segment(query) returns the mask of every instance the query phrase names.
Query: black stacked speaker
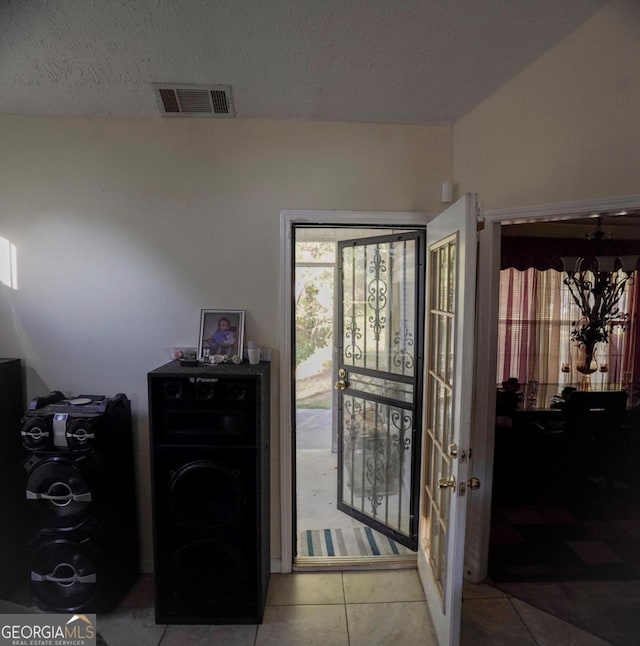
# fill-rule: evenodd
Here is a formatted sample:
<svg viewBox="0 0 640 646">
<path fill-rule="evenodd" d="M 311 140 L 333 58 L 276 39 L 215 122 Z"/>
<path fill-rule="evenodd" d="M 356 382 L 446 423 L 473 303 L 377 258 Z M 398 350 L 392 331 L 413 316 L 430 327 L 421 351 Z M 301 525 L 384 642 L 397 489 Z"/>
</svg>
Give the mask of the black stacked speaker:
<svg viewBox="0 0 640 646">
<path fill-rule="evenodd" d="M 29 545 L 29 579 L 34 598 L 42 609 L 59 612 L 107 612 L 115 608 L 135 580 L 138 570 L 138 545 L 130 403 L 123 393 L 112 397 L 85 395 L 69 398 L 54 390 L 49 395 L 32 399 L 22 419 L 20 434 L 25 452 L 24 467 L 24 489 L 31 520 L 31 539 Z"/>
<path fill-rule="evenodd" d="M 262 621 L 269 577 L 269 363 L 188 367 L 172 361 L 148 374 L 154 532 L 154 574 L 157 623 L 212 624 L 258 623 Z"/>
<path fill-rule="evenodd" d="M 27 566 L 28 519 L 22 483 L 21 462 L 22 454 L 18 431 L 24 408 L 21 363 L 19 359 L 7 358 L 0 358 L 0 481 L 2 520 L 0 527 L 0 598 L 7 599 L 21 592 L 25 585 L 25 573 Z"/>
</svg>

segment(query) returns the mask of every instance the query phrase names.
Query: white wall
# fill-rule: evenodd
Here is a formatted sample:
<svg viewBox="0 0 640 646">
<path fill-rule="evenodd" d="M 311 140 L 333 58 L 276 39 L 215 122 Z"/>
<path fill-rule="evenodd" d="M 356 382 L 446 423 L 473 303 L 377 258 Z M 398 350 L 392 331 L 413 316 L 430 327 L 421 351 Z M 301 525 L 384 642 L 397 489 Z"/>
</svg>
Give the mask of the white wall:
<svg viewBox="0 0 640 646">
<path fill-rule="evenodd" d="M 490 209 L 586 199 L 639 193 L 640 142 L 640 36 L 640 3 L 635 0 L 612 0 L 579 28 L 463 118 L 455 126 L 455 176 L 464 191 L 477 192 L 485 207 Z"/>
<path fill-rule="evenodd" d="M 132 400 L 135 422 L 142 552 L 145 569 L 150 567 L 152 555 L 150 525 L 146 372 L 165 362 L 163 347 L 196 344 L 200 308 L 246 309 L 246 336 L 275 349 L 272 370 L 272 557 L 279 557 L 278 416 L 279 263 L 280 259 L 279 214 L 280 209 L 439 211 L 440 184 L 452 174 L 452 128 L 445 126 L 423 126 L 190 119 L 108 119 L 24 117 L 0 115 L 0 234 L 17 246 L 19 291 L 0 286 L 0 356 L 20 356 L 26 367 L 28 399 L 56 388 L 68 394 L 127 394 Z"/>
</svg>

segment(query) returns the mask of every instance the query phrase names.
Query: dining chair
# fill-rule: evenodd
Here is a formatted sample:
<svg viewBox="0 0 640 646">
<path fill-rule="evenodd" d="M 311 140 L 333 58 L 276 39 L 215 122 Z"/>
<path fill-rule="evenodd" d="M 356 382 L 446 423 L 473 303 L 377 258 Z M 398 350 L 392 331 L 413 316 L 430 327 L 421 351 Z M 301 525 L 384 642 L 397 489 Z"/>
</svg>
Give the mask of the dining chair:
<svg viewBox="0 0 640 646">
<path fill-rule="evenodd" d="M 604 477 L 608 488 L 613 487 L 615 478 L 620 474 L 625 452 L 623 433 L 623 425 L 627 400 L 627 391 L 579 391 L 572 393 L 563 406 L 565 456 L 569 474 L 580 477 Z"/>
</svg>

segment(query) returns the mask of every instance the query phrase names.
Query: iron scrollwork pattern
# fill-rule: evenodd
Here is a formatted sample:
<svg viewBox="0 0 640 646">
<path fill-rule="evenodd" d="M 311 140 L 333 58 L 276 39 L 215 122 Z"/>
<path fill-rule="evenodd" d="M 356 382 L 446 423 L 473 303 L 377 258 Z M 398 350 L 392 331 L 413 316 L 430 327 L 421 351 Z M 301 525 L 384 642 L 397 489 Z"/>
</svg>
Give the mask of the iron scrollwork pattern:
<svg viewBox="0 0 640 646">
<path fill-rule="evenodd" d="M 415 356 L 407 349 L 414 345 L 413 335 L 406 325 L 401 333 L 399 330 L 394 336 L 393 342 L 394 346 L 394 350 L 392 359 L 394 367 L 408 371 L 412 371 L 415 364 Z"/>
<path fill-rule="evenodd" d="M 412 415 L 410 411 L 402 410 L 404 411 L 394 410 L 391 415 L 391 421 L 397 432 L 391 435 L 394 447 L 397 449 L 399 456 L 402 456 L 403 452 L 411 449 L 411 436 L 410 432 L 412 427 Z"/>
<path fill-rule="evenodd" d="M 407 309 L 408 298 L 407 287 L 410 269 L 408 260 L 412 252 L 415 254 L 415 248 L 413 245 L 409 247 L 406 242 L 397 250 L 403 252 L 399 264 L 402 278 L 401 282 L 400 303 L 401 314 L 398 329 L 393 338 L 392 359 L 393 366 L 404 374 L 408 373 L 412 373 L 415 365 L 415 358 L 412 351 L 414 344 L 414 335 L 408 324 L 409 319 Z"/>
<path fill-rule="evenodd" d="M 371 506 L 371 513 L 376 518 L 378 509 L 383 501 L 382 489 L 385 483 L 386 469 L 386 460 L 383 437 L 380 433 L 376 424 L 373 433 L 366 441 L 366 478 L 369 485 L 367 498 Z"/>
<path fill-rule="evenodd" d="M 344 404 L 344 409 L 347 414 L 345 417 L 344 423 L 345 427 L 348 432 L 347 436 L 349 440 L 348 447 L 350 451 L 354 451 L 361 426 L 361 425 L 357 420 L 361 418 L 363 407 L 362 400 L 356 400 L 353 398 L 348 398 Z"/>
<path fill-rule="evenodd" d="M 382 277 L 387 271 L 386 263 L 382 257 L 379 246 L 376 246 L 373 258 L 369 267 L 369 273 L 373 273 L 373 277 L 369 282 L 367 288 L 367 303 L 374 313 L 367 317 L 373 331 L 375 340 L 379 342 L 381 332 L 384 328 L 386 323 L 386 317 L 382 314 L 387 304 L 387 298 L 388 286 Z"/>
<path fill-rule="evenodd" d="M 362 348 L 356 343 L 361 339 L 362 335 L 354 314 L 352 314 L 352 318 L 346 326 L 345 324 L 345 341 L 344 354 L 345 358 L 349 359 L 353 362 L 362 358 Z"/>
</svg>

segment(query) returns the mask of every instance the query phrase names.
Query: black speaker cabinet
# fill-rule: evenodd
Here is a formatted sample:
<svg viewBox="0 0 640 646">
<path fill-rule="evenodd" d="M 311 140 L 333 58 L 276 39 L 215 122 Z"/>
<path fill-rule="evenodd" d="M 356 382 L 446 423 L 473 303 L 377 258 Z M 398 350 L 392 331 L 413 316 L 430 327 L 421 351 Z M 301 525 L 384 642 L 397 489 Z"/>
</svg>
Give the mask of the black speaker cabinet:
<svg viewBox="0 0 640 646">
<path fill-rule="evenodd" d="M 0 525 L 0 598 L 8 599 L 25 584 L 25 574 L 27 567 L 28 520 L 22 484 L 21 461 L 22 454 L 19 438 L 20 421 L 24 408 L 21 369 L 21 363 L 19 359 L 0 358 L 0 481 L 2 521 Z"/>
<path fill-rule="evenodd" d="M 29 576 L 31 589 L 38 605 L 43 609 L 60 612 L 107 612 L 114 609 L 135 580 L 138 572 L 138 546 L 130 403 L 124 394 L 119 394 L 112 398 L 91 395 L 66 398 L 57 390 L 47 396 L 33 399 L 22 419 L 20 434 L 25 453 L 23 491 L 30 514 L 32 531 L 29 546 Z"/>
<path fill-rule="evenodd" d="M 186 367 L 172 361 L 148 374 L 154 532 L 156 623 L 212 624 L 258 623 L 262 621 L 269 578 L 269 363 Z"/>
</svg>

